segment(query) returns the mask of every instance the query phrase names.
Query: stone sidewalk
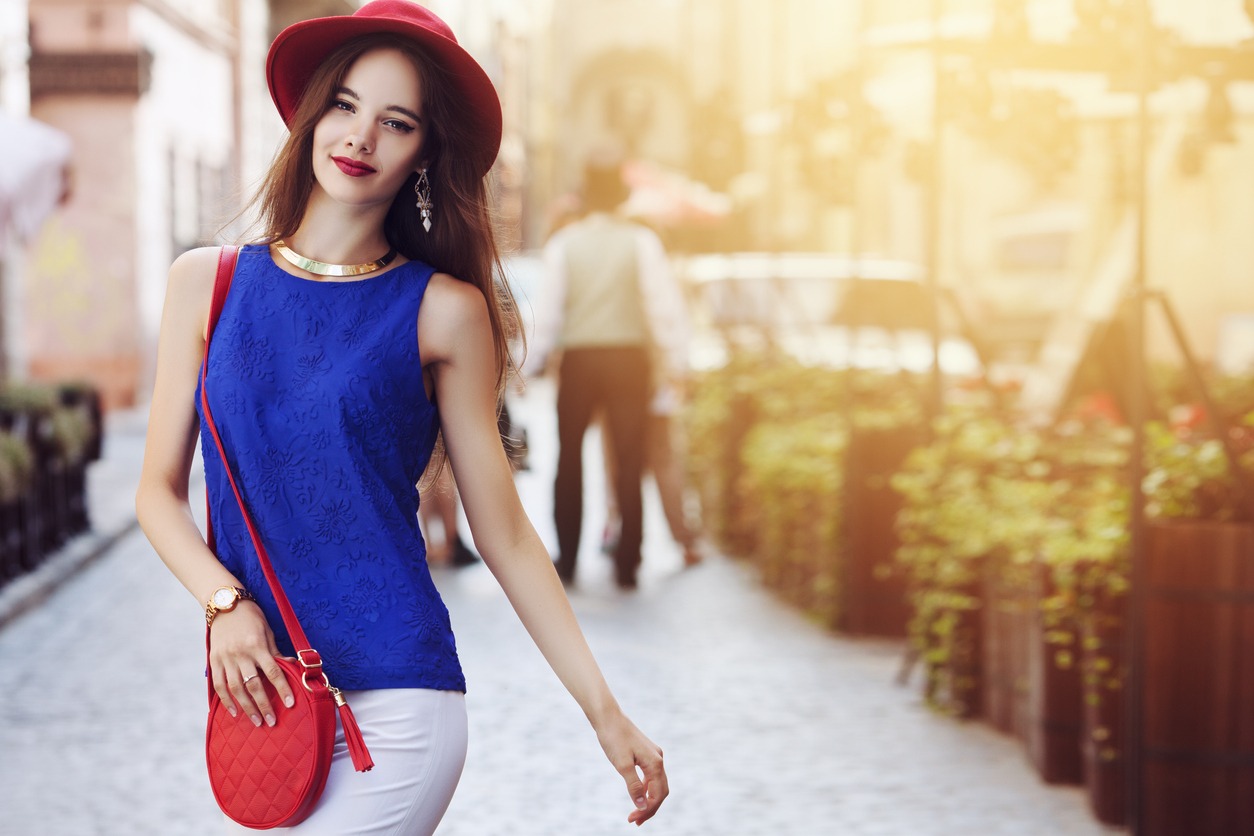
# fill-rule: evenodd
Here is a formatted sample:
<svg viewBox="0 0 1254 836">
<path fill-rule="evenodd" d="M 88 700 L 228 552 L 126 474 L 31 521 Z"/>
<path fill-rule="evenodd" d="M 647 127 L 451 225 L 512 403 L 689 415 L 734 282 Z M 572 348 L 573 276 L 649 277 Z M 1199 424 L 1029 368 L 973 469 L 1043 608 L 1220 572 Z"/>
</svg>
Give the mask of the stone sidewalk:
<svg viewBox="0 0 1254 836">
<path fill-rule="evenodd" d="M 687 572 L 666 536 L 655 496 L 648 496 L 646 564 L 637 594 L 616 592 L 607 561 L 589 543 L 571 599 L 610 682 L 635 721 L 665 749 L 673 795 L 646 829 L 657 836 L 877 834 L 1097 834 L 1107 832 L 1091 820 L 1079 789 L 1047 787 L 1036 778 L 1017 744 L 979 724 L 958 724 L 923 708 L 916 689 L 892 685 L 901 650 L 895 643 L 842 638 L 818 629 L 762 592 L 743 565 L 715 557 Z M 47 836 L 214 834 L 218 816 L 203 768 L 203 628 L 199 609 L 128 522 L 142 440 L 142 419 L 112 418 L 105 459 L 92 473 L 93 540 L 69 544 L 62 574 L 25 597 L 38 604 L 22 615 L 11 590 L 0 597 L 0 669 L 0 834 Z M 471 747 L 463 779 L 440 833 L 444 836 L 590 836 L 626 832 L 629 806 L 621 781 L 604 760 L 588 725 L 535 649 L 484 566 L 435 572 L 453 618 L 468 679 Z M 516 414 L 529 429 L 534 470 L 519 476 L 520 491 L 545 540 L 552 540 L 548 506 L 552 463 L 551 393 L 541 384 L 519 403 Z M 590 478 L 588 540 L 600 531 L 598 479 Z"/>
</svg>

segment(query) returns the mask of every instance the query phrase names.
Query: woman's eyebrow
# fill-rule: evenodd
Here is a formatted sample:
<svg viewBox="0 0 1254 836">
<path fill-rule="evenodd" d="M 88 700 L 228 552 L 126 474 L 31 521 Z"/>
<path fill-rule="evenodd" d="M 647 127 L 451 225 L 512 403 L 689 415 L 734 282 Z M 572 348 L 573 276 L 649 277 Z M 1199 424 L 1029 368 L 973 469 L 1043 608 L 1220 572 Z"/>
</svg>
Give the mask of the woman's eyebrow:
<svg viewBox="0 0 1254 836">
<path fill-rule="evenodd" d="M 408 117 L 417 123 L 421 124 L 422 120 L 419 115 L 408 109 L 398 105 L 389 105 L 384 109 L 387 110 L 394 111 Z"/>
<path fill-rule="evenodd" d="M 408 117 L 418 123 L 422 123 L 422 118 L 417 114 L 409 109 L 398 105 L 388 105 L 383 109 L 397 112 Z M 360 97 L 353 89 L 342 86 L 336 89 L 337 94 L 344 94 L 360 102 Z"/>
</svg>

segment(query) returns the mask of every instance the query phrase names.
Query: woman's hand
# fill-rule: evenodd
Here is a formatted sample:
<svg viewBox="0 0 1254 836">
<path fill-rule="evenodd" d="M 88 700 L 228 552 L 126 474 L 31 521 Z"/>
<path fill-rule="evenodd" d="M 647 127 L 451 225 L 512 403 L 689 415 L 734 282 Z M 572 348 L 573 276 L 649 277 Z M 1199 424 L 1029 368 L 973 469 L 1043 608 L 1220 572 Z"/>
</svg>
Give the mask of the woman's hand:
<svg viewBox="0 0 1254 836">
<path fill-rule="evenodd" d="M 276 710 L 265 690 L 263 678 L 270 681 L 285 706 L 290 707 L 295 703 L 292 692 L 281 668 L 275 661 L 279 653 L 273 634 L 260 608 L 252 601 L 241 601 L 233 610 L 219 614 L 214 618 L 210 632 L 210 647 L 209 660 L 214 689 L 223 704 L 233 717 L 242 709 L 257 727 L 264 721 L 269 727 L 276 723 Z"/>
<path fill-rule="evenodd" d="M 669 792 L 668 784 L 663 762 L 663 751 L 648 739 L 626 716 L 618 715 L 616 719 L 597 730 L 598 739 L 611 763 L 626 782 L 628 792 L 636 808 L 628 817 L 628 821 L 639 826 L 654 815 Z"/>
</svg>

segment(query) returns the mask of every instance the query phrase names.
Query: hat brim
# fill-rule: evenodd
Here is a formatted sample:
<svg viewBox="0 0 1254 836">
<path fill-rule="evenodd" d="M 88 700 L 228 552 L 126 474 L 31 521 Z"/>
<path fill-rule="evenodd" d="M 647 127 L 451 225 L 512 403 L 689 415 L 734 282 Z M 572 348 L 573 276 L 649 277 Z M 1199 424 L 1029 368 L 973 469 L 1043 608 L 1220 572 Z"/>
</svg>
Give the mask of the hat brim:
<svg viewBox="0 0 1254 836">
<path fill-rule="evenodd" d="M 272 43 L 267 59 L 267 81 L 271 96 L 284 123 L 290 126 L 307 84 L 322 61 L 339 46 L 356 37 L 380 33 L 398 34 L 416 42 L 438 63 L 447 70 L 463 101 L 463 114 L 471 124 L 474 141 L 471 147 L 461 149 L 472 157 L 481 174 L 486 174 L 497 157 L 502 137 L 502 114 L 500 102 L 492 82 L 479 64 L 455 41 L 427 28 L 408 21 L 383 17 L 337 16 L 300 21 L 284 29 Z"/>
</svg>

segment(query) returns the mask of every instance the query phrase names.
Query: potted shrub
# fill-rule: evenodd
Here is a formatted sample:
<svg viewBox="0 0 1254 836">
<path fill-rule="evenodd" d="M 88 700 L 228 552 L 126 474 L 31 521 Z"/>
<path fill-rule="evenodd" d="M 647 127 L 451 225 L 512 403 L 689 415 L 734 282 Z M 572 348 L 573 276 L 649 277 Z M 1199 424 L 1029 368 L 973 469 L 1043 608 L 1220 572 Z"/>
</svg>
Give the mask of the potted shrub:
<svg viewBox="0 0 1254 836">
<path fill-rule="evenodd" d="M 1242 718 L 1254 697 L 1251 683 L 1254 642 L 1238 625 L 1251 617 L 1254 570 L 1254 508 L 1241 492 L 1222 443 L 1201 433 L 1206 418 L 1196 408 L 1176 409 L 1174 426 L 1152 421 L 1146 428 L 1145 633 L 1143 637 L 1143 721 L 1139 764 L 1126 761 L 1126 693 L 1125 625 L 1129 569 L 1123 544 L 1127 523 L 1126 492 L 1111 486 L 1105 503 L 1096 504 L 1081 547 L 1057 562 L 1055 575 L 1074 598 L 1080 615 L 1085 714 L 1083 745 L 1087 790 L 1095 817 L 1116 826 L 1126 821 L 1127 768 L 1136 768 L 1143 806 L 1139 814 L 1146 833 L 1240 833 L 1254 825 L 1249 799 L 1231 788 L 1253 777 L 1254 740 Z M 1247 472 L 1254 473 L 1250 431 L 1254 414 L 1229 431 Z M 1240 390 L 1219 388 L 1233 401 Z"/>
<path fill-rule="evenodd" d="M 1085 639 L 1099 614 L 1093 602 L 1121 594 L 1126 587 L 1129 538 L 1127 472 L 1130 432 L 1096 415 L 1085 420 L 1075 419 L 1057 426 L 1050 434 L 1047 457 L 1051 464 L 1050 479 L 1055 492 L 1047 509 L 1048 525 L 1037 547 L 1041 566 L 1038 622 L 1043 642 L 1034 643 L 1034 649 L 1045 654 L 1033 662 L 1032 721 L 1028 750 L 1041 775 L 1047 780 L 1079 782 L 1094 774 L 1095 765 L 1109 753 L 1107 748 L 1090 749 L 1094 731 L 1086 724 L 1101 722 L 1108 732 L 1109 722 L 1093 714 L 1086 707 L 1112 679 L 1088 680 L 1088 671 L 1102 664 L 1086 655 Z M 1102 760 L 1113 779 L 1119 765 Z M 1106 701 L 1112 708 L 1118 701 Z"/>
<path fill-rule="evenodd" d="M 701 487 L 707 525 L 727 552 L 754 560 L 761 567 L 764 581 L 801 606 L 815 612 L 831 626 L 849 632 L 888 635 L 904 634 L 908 611 L 903 578 L 891 558 L 896 546 L 891 524 L 900 500 L 888 489 L 888 477 L 906 453 L 921 437 L 920 384 L 911 376 L 809 367 L 779 357 L 740 355 L 727 366 L 697 379 L 688 415 L 693 478 Z"/>
<path fill-rule="evenodd" d="M 89 425 L 89 439 L 85 453 L 87 461 L 92 462 L 101 459 L 104 430 L 103 402 L 99 389 L 94 384 L 84 381 L 71 381 L 60 384 L 57 388 L 62 406 L 81 409 L 85 412 Z"/>
<path fill-rule="evenodd" d="M 34 500 L 25 512 L 26 568 L 32 568 L 42 557 L 86 525 L 85 478 L 82 472 L 92 451 L 95 433 L 90 405 L 86 400 L 71 398 L 71 405 L 66 405 L 59 387 L 37 384 L 9 384 L 0 389 L 0 426 L 19 436 L 34 454 Z"/>
<path fill-rule="evenodd" d="M 997 451 L 1010 432 L 1008 426 L 987 416 L 957 410 L 936 421 L 933 443 L 914 449 L 890 484 L 904 499 L 895 524 L 901 542 L 895 556 L 906 572 L 913 611 L 908 638 L 925 667 L 925 695 L 931 706 L 957 717 L 978 717 L 984 710 L 984 639 L 981 586 L 985 560 L 992 552 L 982 487 L 987 471 L 997 463 Z"/>
<path fill-rule="evenodd" d="M 54 488 L 49 475 L 54 454 L 51 416 L 56 404 L 56 397 L 52 390 L 43 386 L 8 383 L 0 387 L 0 428 L 17 436 L 32 454 L 33 464 L 31 484 L 22 506 L 22 564 L 24 569 L 32 569 L 41 561 L 48 550 L 48 544 L 55 539 Z"/>
<path fill-rule="evenodd" d="M 1068 425 L 1046 432 L 1015 426 L 977 412 L 949 416 L 938 424 L 936 442 L 914 454 L 893 483 L 907 498 L 898 522 L 904 540 L 899 555 L 914 579 L 917 613 L 912 636 L 928 666 L 927 698 L 941 709 L 961 717 L 982 714 L 996 727 L 1021 738 L 1043 779 L 1056 783 L 1081 780 L 1080 583 L 1089 579 L 1079 566 L 1110 564 L 1126 545 L 1126 493 L 1120 481 L 1126 459 L 1126 435 L 1104 425 Z"/>
<path fill-rule="evenodd" d="M 1245 495 L 1220 441 L 1199 435 L 1192 427 L 1150 426 L 1146 477 L 1145 610 L 1143 719 L 1139 771 L 1142 820 L 1147 834 L 1185 832 L 1207 834 L 1254 832 L 1254 806 L 1243 788 L 1254 784 L 1254 726 L 1249 719 L 1254 699 L 1254 637 L 1248 625 L 1254 622 L 1254 496 Z M 1254 475 L 1254 412 L 1228 431 L 1245 474 Z"/>
<path fill-rule="evenodd" d="M 51 414 L 52 438 L 56 453 L 54 469 L 57 490 L 56 509 L 58 539 L 62 540 L 86 530 L 89 526 L 86 492 L 86 470 L 98 444 L 98 433 L 89 403 L 85 401 L 60 399 Z"/>
<path fill-rule="evenodd" d="M 843 470 L 841 462 L 848 441 L 844 426 L 828 417 L 813 417 L 796 422 L 768 421 L 753 427 L 745 442 L 741 489 L 749 496 L 760 497 L 748 510 L 747 521 L 757 532 L 756 547 L 752 560 L 761 572 L 764 583 L 795 604 L 829 624 L 836 618 L 840 597 L 840 521 L 839 509 Z"/>
<path fill-rule="evenodd" d="M 840 381 L 832 375 L 822 375 L 787 358 L 773 354 L 739 352 L 726 366 L 700 374 L 694 379 L 686 415 L 690 474 L 701 495 L 704 523 L 722 549 L 732 555 L 747 556 L 753 549 L 756 532 L 746 516 L 758 498 L 745 495 L 741 483 L 745 442 L 756 423 L 776 417 L 806 417 L 831 412 L 831 404 L 840 402 L 834 388 Z"/>
<path fill-rule="evenodd" d="M 32 453 L 22 438 L 14 434 L 0 430 L 0 580 L 7 580 L 21 573 L 23 569 L 24 541 L 23 505 L 29 493 L 33 475 L 34 466 Z"/>
<path fill-rule="evenodd" d="M 890 374 L 850 371 L 846 415 L 850 435 L 843 464 L 841 578 L 837 628 L 850 634 L 892 637 L 906 637 L 912 611 L 905 572 L 894 557 L 900 543 L 894 523 L 903 501 L 890 482 L 912 450 L 927 441 L 929 432 L 924 412 L 926 381 L 913 374 Z"/>
</svg>

